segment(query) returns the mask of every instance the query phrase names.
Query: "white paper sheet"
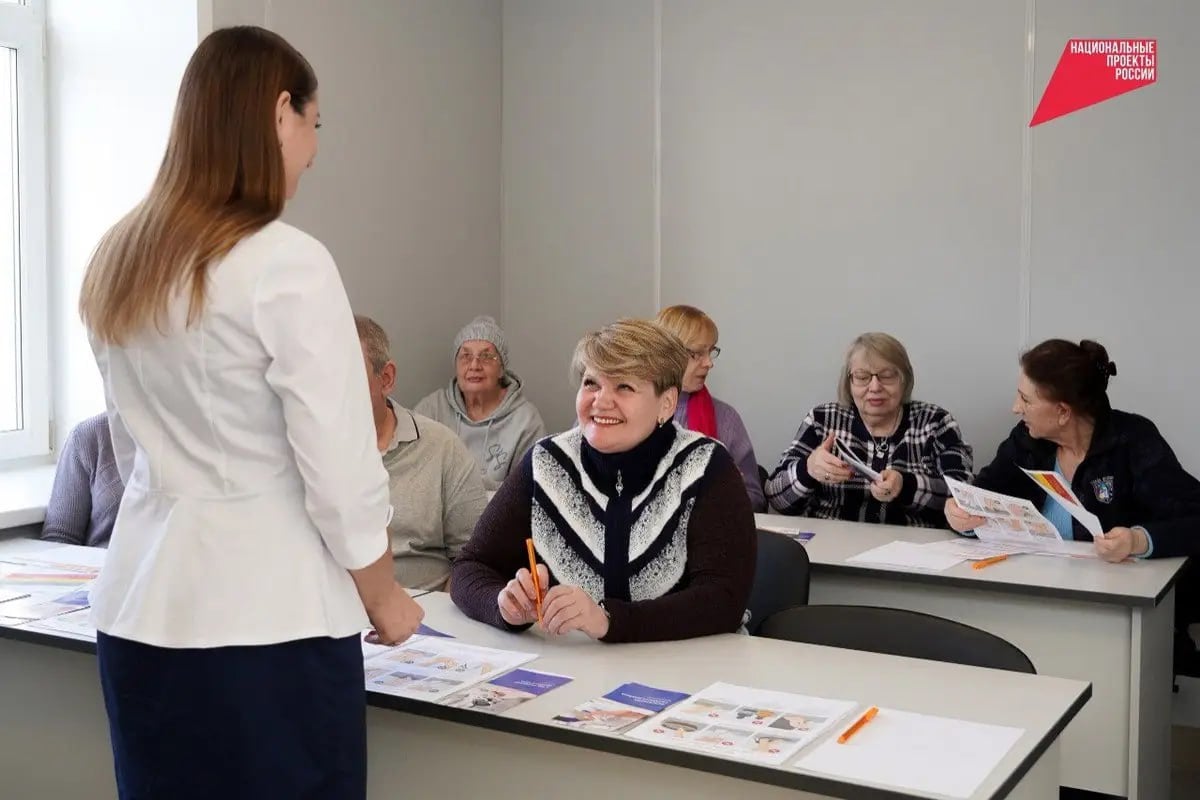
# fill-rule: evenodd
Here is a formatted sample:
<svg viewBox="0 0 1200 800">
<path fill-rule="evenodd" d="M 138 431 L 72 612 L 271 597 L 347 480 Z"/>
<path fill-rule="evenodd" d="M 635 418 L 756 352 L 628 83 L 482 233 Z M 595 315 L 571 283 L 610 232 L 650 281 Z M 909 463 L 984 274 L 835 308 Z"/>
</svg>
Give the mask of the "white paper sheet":
<svg viewBox="0 0 1200 800">
<path fill-rule="evenodd" d="M 32 630 L 89 641 L 96 641 L 96 630 L 91 621 L 91 611 L 89 607 L 75 611 L 47 618 L 39 621 L 31 622 L 23 627 L 28 630 Z"/>
<path fill-rule="evenodd" d="M 922 544 L 902 541 L 894 541 L 888 544 L 873 548 L 846 559 L 845 563 L 856 564 L 898 569 L 912 569 L 928 571 L 940 571 L 948 569 L 962 562 L 965 557 L 958 554 L 931 550 Z"/>
<path fill-rule="evenodd" d="M 107 553 L 107 548 L 62 545 L 58 545 L 22 554 L 16 558 L 22 561 L 33 562 L 48 566 L 61 567 L 80 567 L 98 570 L 103 567 Z"/>
<path fill-rule="evenodd" d="M 968 560 L 980 560 L 994 557 L 1000 555 L 1015 555 L 1035 552 L 1037 546 L 1025 543 L 997 541 L 989 542 L 971 538 L 961 538 L 929 543 L 922 546 L 929 552 L 943 553 L 949 555 L 955 555 Z"/>
<path fill-rule="evenodd" d="M 923 545 L 928 551 L 957 555 L 969 560 L 980 560 L 1000 555 L 1020 555 L 1051 556 L 1094 559 L 1100 559 L 1092 541 L 1051 541 L 1030 543 L 1001 541 L 987 541 L 965 538 L 931 543 Z"/>
<path fill-rule="evenodd" d="M 838 744 L 834 734 L 795 763 L 794 768 L 854 781 L 968 799 L 1003 759 L 1024 733 L 1022 729 L 984 724 L 881 708 L 877 715 L 844 744 Z"/>
<path fill-rule="evenodd" d="M 0 588 L 0 603 L 1 603 L 11 600 L 15 600 L 27 597 L 28 593 L 27 591 L 15 590 Z"/>
</svg>

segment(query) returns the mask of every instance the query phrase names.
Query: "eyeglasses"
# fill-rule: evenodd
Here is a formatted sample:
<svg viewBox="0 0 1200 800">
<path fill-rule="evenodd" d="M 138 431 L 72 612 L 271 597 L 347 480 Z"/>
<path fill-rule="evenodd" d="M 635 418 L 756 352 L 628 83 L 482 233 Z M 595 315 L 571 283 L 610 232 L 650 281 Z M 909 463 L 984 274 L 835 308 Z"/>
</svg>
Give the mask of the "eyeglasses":
<svg viewBox="0 0 1200 800">
<path fill-rule="evenodd" d="M 706 356 L 715 361 L 719 356 L 722 348 L 715 346 L 707 351 L 688 350 L 689 354 L 692 359 L 697 361 L 701 360 Z"/>
<path fill-rule="evenodd" d="M 486 351 L 478 354 L 474 354 L 464 351 L 458 354 L 457 359 L 459 364 L 467 365 L 476 360 L 485 366 L 489 366 L 500 361 L 500 357 L 495 352 Z"/>
<path fill-rule="evenodd" d="M 884 385 L 892 385 L 898 383 L 901 377 L 899 371 L 893 368 L 886 368 L 876 372 L 872 372 L 867 370 L 853 370 L 849 374 L 853 386 L 862 387 L 868 386 L 871 382 L 875 377 Z"/>
</svg>

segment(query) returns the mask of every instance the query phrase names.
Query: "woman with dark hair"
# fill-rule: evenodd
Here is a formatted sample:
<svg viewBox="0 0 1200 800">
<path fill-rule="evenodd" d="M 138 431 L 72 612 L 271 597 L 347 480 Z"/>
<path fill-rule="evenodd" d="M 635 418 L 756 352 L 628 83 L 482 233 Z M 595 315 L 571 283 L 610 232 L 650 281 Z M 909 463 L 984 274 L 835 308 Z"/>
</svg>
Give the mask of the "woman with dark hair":
<svg viewBox="0 0 1200 800">
<path fill-rule="evenodd" d="M 390 512 L 388 477 L 378 454 L 361 353 L 348 300 L 333 259 L 317 240 L 277 219 L 316 155 L 319 120 L 316 77 L 305 58 L 275 33 L 254 26 L 216 30 L 200 43 L 185 70 L 164 158 L 148 195 L 103 236 L 84 277 L 79 306 L 104 382 L 114 455 L 125 489 L 105 565 L 91 593 L 101 685 L 110 726 L 119 798 L 363 798 L 366 793 L 365 695 L 360 633 L 370 620 L 384 644 L 402 641 L 416 629 L 423 612 L 394 580 L 387 530 Z"/>
<path fill-rule="evenodd" d="M 1022 419 L 974 482 L 977 487 L 1034 501 L 1067 539 L 1090 540 L 1090 534 L 1021 470 L 1053 470 L 1060 473 L 1086 508 L 1098 516 L 1106 534 L 1095 542 L 1098 554 L 1108 561 L 1121 561 L 1128 557 L 1176 556 L 1197 553 L 1200 518 L 1200 482 L 1182 468 L 1174 453 L 1150 419 L 1111 408 L 1107 392 L 1108 382 L 1118 373 L 1105 348 L 1096 342 L 1048 339 L 1022 355 L 1016 402 L 1011 410 Z M 954 530 L 965 534 L 984 522 L 949 500 L 945 509 L 946 519 Z"/>
</svg>

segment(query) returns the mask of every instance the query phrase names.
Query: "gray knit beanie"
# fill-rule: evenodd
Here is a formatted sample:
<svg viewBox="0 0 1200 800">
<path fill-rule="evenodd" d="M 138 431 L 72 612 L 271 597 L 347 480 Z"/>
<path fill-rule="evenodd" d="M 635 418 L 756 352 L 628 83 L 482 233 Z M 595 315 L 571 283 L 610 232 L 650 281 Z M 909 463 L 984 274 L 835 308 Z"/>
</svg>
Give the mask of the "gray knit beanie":
<svg viewBox="0 0 1200 800">
<path fill-rule="evenodd" d="M 457 360 L 459 351 L 464 342 L 474 340 L 487 341 L 495 347 L 500 357 L 502 369 L 506 369 L 508 362 L 508 349 L 506 339 L 503 332 L 493 318 L 489 316 L 478 316 L 459 331 L 454 342 L 453 358 Z"/>
</svg>

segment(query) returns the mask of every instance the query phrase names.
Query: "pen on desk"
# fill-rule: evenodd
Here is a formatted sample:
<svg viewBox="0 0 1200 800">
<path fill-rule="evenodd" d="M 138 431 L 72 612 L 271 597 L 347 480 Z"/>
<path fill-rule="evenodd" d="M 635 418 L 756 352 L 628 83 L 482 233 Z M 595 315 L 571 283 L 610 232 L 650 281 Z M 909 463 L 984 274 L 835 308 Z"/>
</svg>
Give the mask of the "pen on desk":
<svg viewBox="0 0 1200 800">
<path fill-rule="evenodd" d="M 838 737 L 837 744 L 844 744 L 856 733 L 876 716 L 879 710 L 878 707 L 872 706 L 852 725 Z"/>
<path fill-rule="evenodd" d="M 1008 554 L 1002 554 L 973 562 L 972 568 L 977 570 L 1000 562 L 1008 558 Z"/>
<path fill-rule="evenodd" d="M 538 575 L 534 543 L 532 538 L 526 538 L 526 544 L 529 561 L 529 567 L 535 590 L 536 611 L 538 622 L 542 623 L 542 592 Z"/>
</svg>

